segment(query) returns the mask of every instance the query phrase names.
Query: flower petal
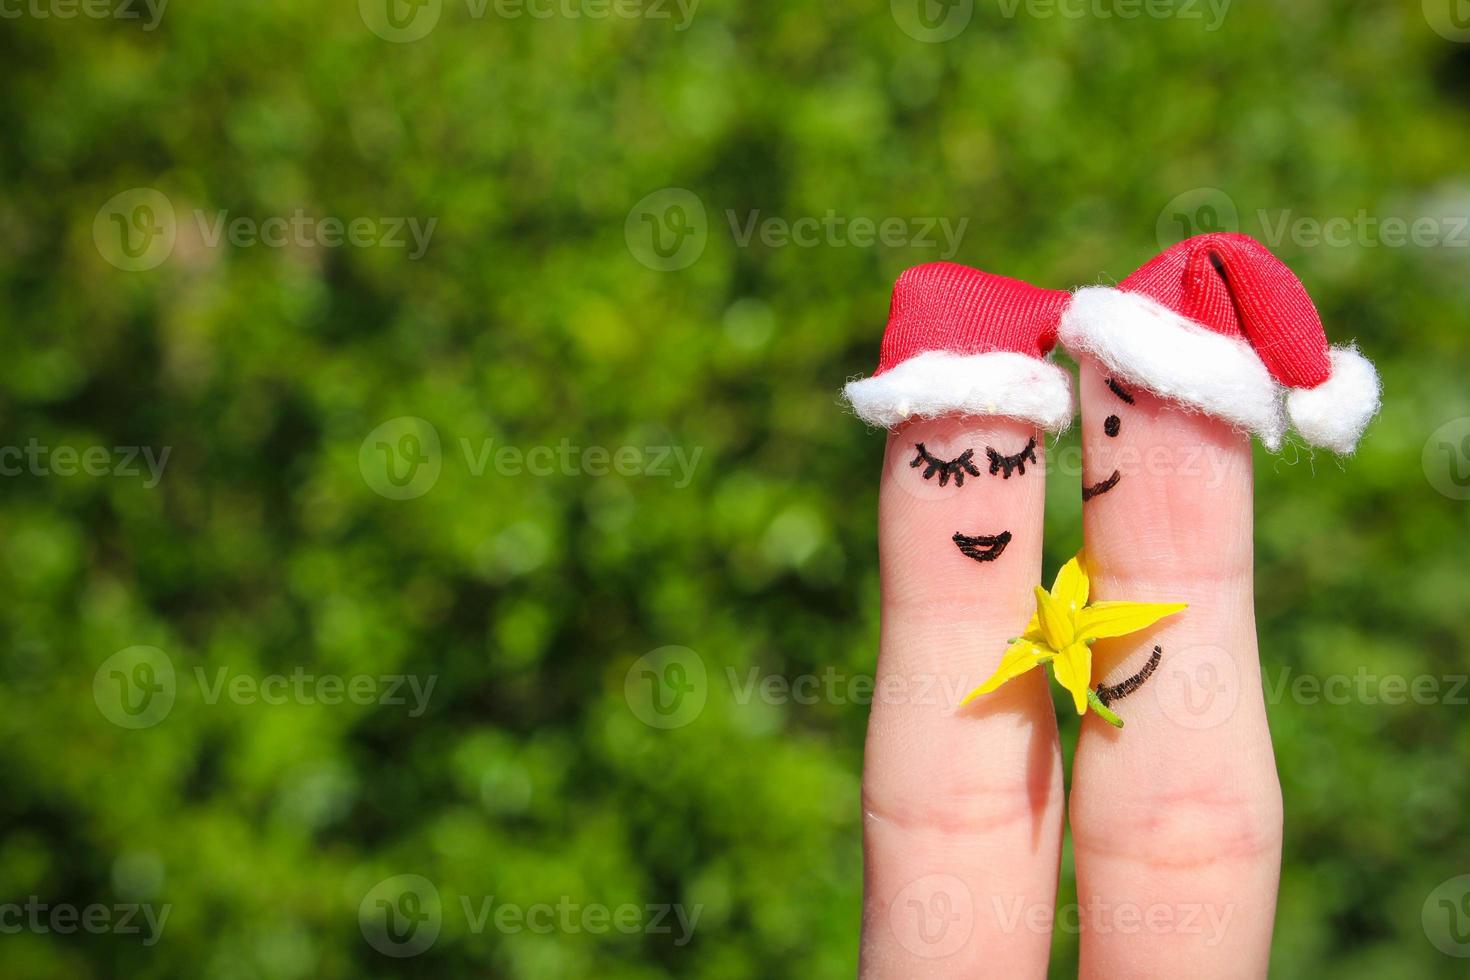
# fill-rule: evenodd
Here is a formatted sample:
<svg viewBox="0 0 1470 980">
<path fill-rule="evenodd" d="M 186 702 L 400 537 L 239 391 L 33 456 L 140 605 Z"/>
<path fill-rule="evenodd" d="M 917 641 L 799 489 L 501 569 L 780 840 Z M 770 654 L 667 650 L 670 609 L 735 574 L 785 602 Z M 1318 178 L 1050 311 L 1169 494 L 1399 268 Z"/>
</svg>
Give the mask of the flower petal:
<svg viewBox="0 0 1470 980">
<path fill-rule="evenodd" d="M 1035 586 L 1035 592 L 1037 603 L 1039 625 L 1046 644 L 1054 651 L 1061 651 L 1073 642 L 1075 637 L 1074 614 L 1040 586 Z"/>
<path fill-rule="evenodd" d="M 1095 603 L 1082 610 L 1077 619 L 1077 637 L 1080 641 L 1121 636 L 1141 630 L 1166 617 L 1186 609 L 1187 603 L 1141 603 L 1122 601 L 1104 601 Z"/>
<path fill-rule="evenodd" d="M 1041 661 L 1041 657 L 1050 655 L 1051 651 L 1022 638 L 1007 649 L 997 670 L 987 681 L 964 698 L 961 707 L 981 695 L 991 693 L 1007 681 L 1034 669 Z"/>
<path fill-rule="evenodd" d="M 1062 607 L 1074 614 L 1085 606 L 1089 597 L 1090 583 L 1085 567 L 1083 554 L 1079 553 L 1063 565 L 1059 571 L 1050 593 Z"/>
<path fill-rule="evenodd" d="M 1053 663 L 1053 667 L 1057 681 L 1071 692 L 1078 715 L 1084 714 L 1087 706 L 1091 675 L 1091 649 L 1081 642 L 1070 645 L 1057 655 Z"/>
</svg>

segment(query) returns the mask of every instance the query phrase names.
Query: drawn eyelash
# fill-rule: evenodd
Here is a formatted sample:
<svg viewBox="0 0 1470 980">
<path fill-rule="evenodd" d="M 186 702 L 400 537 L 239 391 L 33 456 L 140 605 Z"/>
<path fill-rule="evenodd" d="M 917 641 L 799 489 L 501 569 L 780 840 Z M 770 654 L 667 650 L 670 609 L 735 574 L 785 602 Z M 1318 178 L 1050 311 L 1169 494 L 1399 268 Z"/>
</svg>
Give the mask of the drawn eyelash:
<svg viewBox="0 0 1470 980">
<path fill-rule="evenodd" d="M 1025 475 L 1025 464 L 1028 460 L 1033 463 L 1038 462 L 1035 454 L 1036 440 L 1032 437 L 1025 448 L 1020 452 L 1012 456 L 1003 456 L 996 452 L 993 448 L 987 447 L 986 451 L 990 464 L 989 472 L 993 475 L 1003 471 L 1003 479 L 1009 479 L 1013 471 L 1021 475 Z"/>
<path fill-rule="evenodd" d="M 962 487 L 966 473 L 977 477 L 981 475 L 980 471 L 973 462 L 973 449 L 967 450 L 958 457 L 949 461 L 940 460 L 928 452 L 922 442 L 915 445 L 918 455 L 909 465 L 913 468 L 928 464 L 922 476 L 926 481 L 938 472 L 940 486 L 946 486 L 952 475 L 957 487 Z"/>
<path fill-rule="evenodd" d="M 1114 378 L 1109 377 L 1105 383 L 1114 394 L 1127 404 L 1131 405 L 1135 404 L 1135 400 L 1133 396 L 1119 385 Z"/>
</svg>

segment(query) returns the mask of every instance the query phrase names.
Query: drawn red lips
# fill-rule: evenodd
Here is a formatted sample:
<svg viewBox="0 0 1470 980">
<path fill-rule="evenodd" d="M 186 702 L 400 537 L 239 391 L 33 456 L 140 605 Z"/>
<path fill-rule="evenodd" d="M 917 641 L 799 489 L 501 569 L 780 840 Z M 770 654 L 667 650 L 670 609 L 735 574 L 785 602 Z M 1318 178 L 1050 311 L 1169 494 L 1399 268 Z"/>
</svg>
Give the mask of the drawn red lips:
<svg viewBox="0 0 1470 980">
<path fill-rule="evenodd" d="M 1119 481 L 1121 476 L 1120 471 L 1115 470 L 1109 478 L 1101 482 L 1082 489 L 1082 500 L 1085 502 L 1109 491 L 1115 487 Z"/>
<path fill-rule="evenodd" d="M 958 533 L 953 534 L 953 541 L 963 554 L 978 562 L 988 562 L 996 560 L 1005 549 L 1012 539 L 1011 532 L 1005 531 L 993 536 L 968 536 Z"/>
</svg>

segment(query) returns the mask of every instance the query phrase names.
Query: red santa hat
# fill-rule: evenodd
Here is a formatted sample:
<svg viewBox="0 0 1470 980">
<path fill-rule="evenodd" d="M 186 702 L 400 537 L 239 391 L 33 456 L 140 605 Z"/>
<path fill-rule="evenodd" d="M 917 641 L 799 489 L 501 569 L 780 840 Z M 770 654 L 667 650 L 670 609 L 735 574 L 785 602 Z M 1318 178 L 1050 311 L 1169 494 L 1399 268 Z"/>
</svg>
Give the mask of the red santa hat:
<svg viewBox="0 0 1470 980">
<path fill-rule="evenodd" d="M 1065 291 L 1049 290 L 954 263 L 934 262 L 905 270 L 895 284 L 878 367 L 871 377 L 848 383 L 844 394 L 858 416 L 872 424 L 891 427 L 913 417 L 930 418 L 949 414 L 1005 416 L 1031 421 L 1050 431 L 1067 427 L 1073 414 L 1069 374 L 1044 358 L 1055 344 L 1059 317 L 1072 297 Z"/>
<path fill-rule="evenodd" d="M 1317 310 L 1299 280 L 1263 245 L 1244 234 L 1216 233 L 1189 238 L 1155 257 L 1114 288 L 1092 287 L 1079 290 L 1060 321 L 1060 341 L 1073 354 L 1090 353 L 1117 375 L 1165 397 L 1222 418 L 1257 434 L 1272 451 L 1280 447 L 1288 420 L 1308 443 L 1351 454 L 1380 403 L 1380 383 L 1372 364 L 1352 347 L 1329 348 Z"/>
</svg>

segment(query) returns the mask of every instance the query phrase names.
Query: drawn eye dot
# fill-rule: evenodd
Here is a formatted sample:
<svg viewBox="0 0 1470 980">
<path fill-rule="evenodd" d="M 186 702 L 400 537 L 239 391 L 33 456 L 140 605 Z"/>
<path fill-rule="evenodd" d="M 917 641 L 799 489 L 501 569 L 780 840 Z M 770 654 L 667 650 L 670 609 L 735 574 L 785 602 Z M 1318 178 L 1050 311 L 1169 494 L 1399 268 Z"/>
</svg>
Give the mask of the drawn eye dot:
<svg viewBox="0 0 1470 980">
<path fill-rule="evenodd" d="M 1119 434 L 1120 428 L 1120 418 L 1116 415 L 1109 415 L 1104 423 L 1104 430 L 1107 436 L 1111 437 L 1115 437 Z"/>
</svg>

